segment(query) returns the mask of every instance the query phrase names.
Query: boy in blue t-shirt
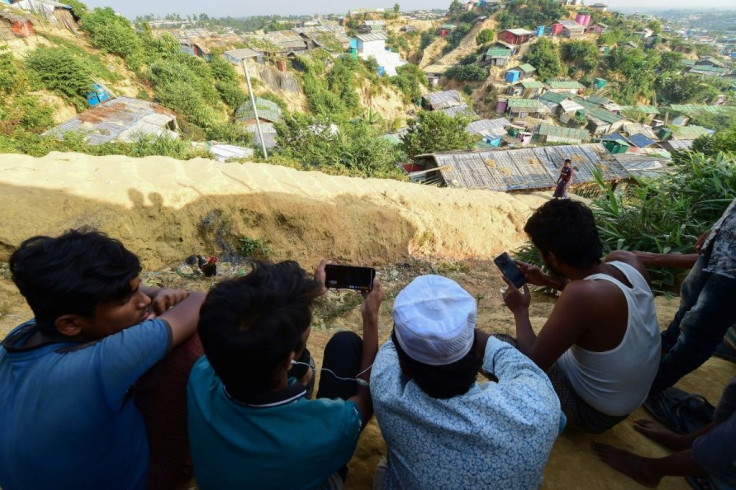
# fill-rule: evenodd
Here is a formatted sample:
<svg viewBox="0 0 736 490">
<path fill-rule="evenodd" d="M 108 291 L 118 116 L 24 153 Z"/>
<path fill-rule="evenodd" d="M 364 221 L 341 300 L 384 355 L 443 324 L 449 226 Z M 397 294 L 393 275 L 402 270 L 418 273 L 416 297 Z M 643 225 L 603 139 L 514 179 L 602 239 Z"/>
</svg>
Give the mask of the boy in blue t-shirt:
<svg viewBox="0 0 736 490">
<path fill-rule="evenodd" d="M 4 340 L 0 349 L 0 420 L 4 421 L 0 435 L 0 485 L 4 490 L 23 489 L 128 489 L 152 486 L 149 476 L 149 441 L 143 415 L 136 405 L 131 388 L 148 371 L 167 355 L 171 348 L 192 340 L 204 294 L 165 289 L 146 288 L 141 285 L 139 259 L 118 241 L 94 231 L 72 230 L 58 237 L 37 236 L 24 241 L 11 257 L 9 265 L 13 280 L 33 311 L 35 318 L 15 328 Z M 154 414 L 159 409 L 146 401 L 143 405 Z M 186 442 L 186 433 L 183 427 L 179 433 Z M 171 379 L 159 378 L 160 384 Z M 171 481 L 157 488 L 175 484 Z"/>
<path fill-rule="evenodd" d="M 193 366 L 188 385 L 189 434 L 192 444 L 192 456 L 199 488 L 220 490 L 250 488 L 267 489 L 299 488 L 304 489 L 341 488 L 348 463 L 355 449 L 360 432 L 373 413 L 368 381 L 378 346 L 378 312 L 382 297 L 380 282 L 376 278 L 371 293 L 365 293 L 361 311 L 363 319 L 363 338 L 352 332 L 340 332 L 334 335 L 325 348 L 323 366 L 316 400 L 307 399 L 305 386 L 290 375 L 291 367 L 299 362 L 309 336 L 313 298 L 325 293 L 325 260 L 315 271 L 315 280 L 310 280 L 296 262 L 289 261 L 276 264 L 258 263 L 248 276 L 217 284 L 209 293 L 200 313 L 199 333 L 206 355 Z"/>
</svg>

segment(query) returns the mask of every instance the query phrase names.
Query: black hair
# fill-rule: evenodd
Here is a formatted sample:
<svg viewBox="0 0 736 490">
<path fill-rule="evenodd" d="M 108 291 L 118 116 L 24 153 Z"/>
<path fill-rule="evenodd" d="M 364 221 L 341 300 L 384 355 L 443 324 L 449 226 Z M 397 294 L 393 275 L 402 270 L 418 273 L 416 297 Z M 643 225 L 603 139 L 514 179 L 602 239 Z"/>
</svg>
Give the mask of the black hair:
<svg viewBox="0 0 736 490">
<path fill-rule="evenodd" d="M 243 277 L 219 283 L 210 290 L 200 311 L 198 332 L 209 362 L 231 396 L 242 401 L 256 395 L 265 394 L 276 386 L 277 381 L 273 376 L 276 366 L 287 358 L 290 352 L 302 348 L 302 335 L 310 325 L 312 294 L 319 284 L 314 280 L 308 279 L 304 270 L 295 261 L 286 261 L 276 264 L 265 262 L 255 262 L 253 271 Z"/>
<path fill-rule="evenodd" d="M 566 159 L 565 158 L 564 163 L 571 163 L 571 159 Z"/>
<path fill-rule="evenodd" d="M 56 333 L 55 320 L 64 314 L 75 314 L 92 318 L 97 304 L 126 297 L 132 292 L 130 281 L 140 274 L 141 266 L 137 256 L 125 248 L 122 243 L 100 232 L 86 228 L 67 231 L 59 237 L 37 236 L 25 240 L 11 256 L 9 263 L 12 279 L 33 311 L 38 327 L 46 333 Z"/>
<path fill-rule="evenodd" d="M 561 200 L 550 200 L 538 208 L 528 220 L 524 228 L 533 243 L 540 251 L 545 256 L 552 253 L 561 261 L 572 267 L 584 268 L 599 263 L 602 253 L 602 248 L 592 211 L 582 203 L 567 199 Z"/>
<path fill-rule="evenodd" d="M 404 374 L 416 382 L 419 387 L 429 396 L 440 399 L 447 399 L 466 393 L 475 383 L 477 374 L 482 366 L 483 359 L 476 351 L 477 341 L 476 337 L 470 350 L 463 358 L 450 364 L 438 366 L 429 365 L 412 359 L 403 349 L 397 340 L 395 330 L 392 334 L 392 340 L 397 352 L 400 366 Z"/>
</svg>

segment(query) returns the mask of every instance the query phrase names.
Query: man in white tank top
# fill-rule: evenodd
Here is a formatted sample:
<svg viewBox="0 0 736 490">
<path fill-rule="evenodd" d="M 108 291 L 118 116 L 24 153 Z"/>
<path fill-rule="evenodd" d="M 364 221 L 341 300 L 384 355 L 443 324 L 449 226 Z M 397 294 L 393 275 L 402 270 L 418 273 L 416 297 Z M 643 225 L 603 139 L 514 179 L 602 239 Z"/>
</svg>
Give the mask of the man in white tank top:
<svg viewBox="0 0 736 490">
<path fill-rule="evenodd" d="M 601 245 L 592 213 L 583 203 L 567 200 L 554 200 L 544 204 L 528 219 L 525 230 L 538 250 L 544 263 L 551 272 L 563 280 L 544 274 L 539 268 L 523 263 L 518 263 L 529 284 L 552 287 L 562 292 L 549 318 L 538 334 L 532 328 L 529 317 L 530 294 L 526 285 L 521 291 L 511 284 L 504 294 L 504 300 L 513 313 L 516 325 L 517 347 L 548 373 L 568 419 L 568 426 L 595 433 L 603 432 L 623 420 L 645 400 L 657 370 L 660 354 L 659 328 L 646 270 L 633 253 L 617 250 L 601 260 Z"/>
</svg>

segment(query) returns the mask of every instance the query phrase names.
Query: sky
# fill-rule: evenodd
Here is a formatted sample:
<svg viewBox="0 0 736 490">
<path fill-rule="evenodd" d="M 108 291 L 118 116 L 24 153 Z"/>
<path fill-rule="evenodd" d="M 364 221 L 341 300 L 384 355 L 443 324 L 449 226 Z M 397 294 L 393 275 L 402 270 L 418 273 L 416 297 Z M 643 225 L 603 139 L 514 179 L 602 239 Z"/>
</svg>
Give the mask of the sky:
<svg viewBox="0 0 736 490">
<path fill-rule="evenodd" d="M 169 13 L 177 13 L 182 16 L 202 12 L 215 17 L 227 16 L 240 17 L 258 15 L 285 15 L 292 14 L 296 15 L 320 13 L 345 13 L 350 9 L 370 7 L 380 7 L 391 8 L 396 1 L 354 0 L 301 0 L 297 1 L 287 0 L 277 1 L 247 0 L 212 0 L 205 2 L 198 0 L 159 0 L 154 2 L 150 0 L 81 0 L 90 7 L 109 6 L 129 18 L 147 14 L 163 15 Z M 407 10 L 441 8 L 446 9 L 452 0 L 398 0 L 402 10 Z M 695 4 L 690 0 L 649 0 L 645 3 L 648 10 L 673 8 L 692 8 Z M 641 0 L 603 0 L 613 9 L 636 9 L 642 6 Z M 698 8 L 734 8 L 734 0 L 702 0 L 696 3 Z M 594 3 L 598 0 L 587 2 Z"/>
</svg>

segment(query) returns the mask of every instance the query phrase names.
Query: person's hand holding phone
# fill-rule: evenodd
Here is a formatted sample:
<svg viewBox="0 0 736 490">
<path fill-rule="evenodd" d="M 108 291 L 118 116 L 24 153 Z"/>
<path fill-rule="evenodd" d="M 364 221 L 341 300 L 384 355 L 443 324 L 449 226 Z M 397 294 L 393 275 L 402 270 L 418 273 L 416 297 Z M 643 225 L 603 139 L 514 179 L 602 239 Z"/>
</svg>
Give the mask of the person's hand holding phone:
<svg viewBox="0 0 736 490">
<path fill-rule="evenodd" d="M 546 284 L 545 280 L 549 277 L 538 267 L 515 259 L 515 263 L 519 268 L 526 279 L 527 283 L 538 286 L 545 286 Z"/>
<path fill-rule="evenodd" d="M 370 322 L 377 325 L 379 312 L 383 297 L 383 292 L 380 280 L 377 276 L 373 281 L 372 289 L 370 292 L 362 291 L 363 301 L 360 307 L 361 314 L 365 322 Z"/>
<path fill-rule="evenodd" d="M 315 280 L 319 283 L 318 287 L 314 292 L 314 298 L 324 295 L 328 289 L 326 286 L 326 274 L 325 269 L 327 265 L 336 263 L 334 261 L 327 259 L 323 259 L 319 264 L 316 269 L 314 275 Z"/>
<path fill-rule="evenodd" d="M 522 289 L 517 288 L 514 284 L 505 277 L 502 278 L 506 283 L 508 287 L 502 294 L 504 302 L 514 315 L 528 311 L 531 299 L 531 295 L 527 285 L 525 284 Z"/>
</svg>

